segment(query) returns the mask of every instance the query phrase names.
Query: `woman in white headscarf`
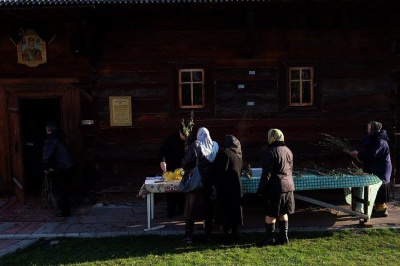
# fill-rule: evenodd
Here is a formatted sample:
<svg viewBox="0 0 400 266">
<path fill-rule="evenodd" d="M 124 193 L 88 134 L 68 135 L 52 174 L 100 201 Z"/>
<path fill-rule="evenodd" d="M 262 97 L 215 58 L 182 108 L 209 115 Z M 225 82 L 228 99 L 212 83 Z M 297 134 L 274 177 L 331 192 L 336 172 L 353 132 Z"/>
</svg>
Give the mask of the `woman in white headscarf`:
<svg viewBox="0 0 400 266">
<path fill-rule="evenodd" d="M 213 164 L 219 148 L 217 143 L 211 139 L 208 129 L 203 127 L 198 130 L 197 136 L 197 140 L 190 145 L 182 162 L 182 166 L 188 173 L 190 168 L 191 169 L 198 165 L 199 171 L 202 177 L 203 189 L 195 192 L 186 193 L 185 208 L 185 238 L 182 240 L 188 243 L 193 243 L 193 233 L 195 220 L 205 220 L 205 233 L 208 238 L 211 234 L 213 214 L 213 204 L 210 198 L 213 190 L 212 187 L 212 182 Z"/>
</svg>

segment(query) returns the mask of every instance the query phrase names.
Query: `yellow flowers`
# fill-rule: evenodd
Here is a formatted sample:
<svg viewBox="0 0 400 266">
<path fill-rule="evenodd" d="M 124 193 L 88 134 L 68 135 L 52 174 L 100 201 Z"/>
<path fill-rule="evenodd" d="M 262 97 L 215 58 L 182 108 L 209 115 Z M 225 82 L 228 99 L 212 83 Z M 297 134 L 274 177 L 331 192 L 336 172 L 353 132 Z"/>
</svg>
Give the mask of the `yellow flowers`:
<svg viewBox="0 0 400 266">
<path fill-rule="evenodd" d="M 181 168 L 177 168 L 176 170 L 175 168 L 174 174 L 175 180 L 181 180 L 183 175 L 184 175 L 184 170 Z"/>
<path fill-rule="evenodd" d="M 170 171 L 167 171 L 163 173 L 163 178 L 167 181 L 179 181 L 181 180 L 184 173 L 184 170 L 181 168 L 176 168 L 174 172 Z"/>
<path fill-rule="evenodd" d="M 167 171 L 163 173 L 163 178 L 167 181 L 173 181 L 174 179 L 174 173 L 170 171 Z"/>
</svg>

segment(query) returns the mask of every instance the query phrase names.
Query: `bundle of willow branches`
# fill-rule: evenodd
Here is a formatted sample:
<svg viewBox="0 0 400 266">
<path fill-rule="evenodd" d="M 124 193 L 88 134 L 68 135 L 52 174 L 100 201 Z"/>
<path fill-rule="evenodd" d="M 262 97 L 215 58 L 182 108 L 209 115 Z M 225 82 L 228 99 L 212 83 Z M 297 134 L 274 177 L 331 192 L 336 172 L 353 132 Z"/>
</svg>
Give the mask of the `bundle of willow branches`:
<svg viewBox="0 0 400 266">
<path fill-rule="evenodd" d="M 302 177 L 304 172 L 312 173 L 323 176 L 336 177 L 341 177 L 347 175 L 356 175 L 358 176 L 367 175 L 362 169 L 357 166 L 352 162 L 350 166 L 346 168 L 329 169 L 319 166 L 318 167 L 315 163 L 313 168 L 304 168 L 300 171 L 297 171 L 293 174 L 297 177 Z"/>
<path fill-rule="evenodd" d="M 49 207 L 50 204 L 52 207 L 57 207 L 57 203 L 55 198 L 53 194 L 52 182 L 51 179 L 50 174 L 45 174 L 45 175 L 42 186 L 42 193 L 41 197 L 45 208 Z"/>
<path fill-rule="evenodd" d="M 192 137 L 192 133 L 194 124 L 194 111 L 193 109 L 190 113 L 190 119 L 186 125 L 184 119 L 182 119 L 181 123 L 183 127 L 183 134 L 185 137 L 184 143 L 185 147 L 185 151 L 187 150 L 190 143 Z"/>
<path fill-rule="evenodd" d="M 323 148 L 329 152 L 338 151 L 339 151 L 352 155 L 351 151 L 354 150 L 350 144 L 347 140 L 342 141 L 341 139 L 335 137 L 325 133 L 321 134 L 325 136 L 324 140 L 319 142 L 318 145 L 323 147 Z"/>
<path fill-rule="evenodd" d="M 348 175 L 360 175 L 358 176 L 367 175 L 361 168 L 354 164 L 352 161 L 350 166 L 346 168 L 342 168 L 338 169 L 341 173 Z"/>
</svg>

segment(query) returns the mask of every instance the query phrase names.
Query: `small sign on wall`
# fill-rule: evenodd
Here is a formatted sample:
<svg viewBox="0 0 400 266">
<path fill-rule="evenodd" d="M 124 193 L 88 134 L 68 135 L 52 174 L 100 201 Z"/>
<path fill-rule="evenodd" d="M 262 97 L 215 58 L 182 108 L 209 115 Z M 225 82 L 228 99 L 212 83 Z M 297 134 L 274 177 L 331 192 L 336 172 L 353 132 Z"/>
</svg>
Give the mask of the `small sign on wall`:
<svg viewBox="0 0 400 266">
<path fill-rule="evenodd" d="M 110 120 L 110 126 L 132 126 L 132 113 L 131 100 L 131 96 L 110 96 L 109 98 Z"/>
</svg>

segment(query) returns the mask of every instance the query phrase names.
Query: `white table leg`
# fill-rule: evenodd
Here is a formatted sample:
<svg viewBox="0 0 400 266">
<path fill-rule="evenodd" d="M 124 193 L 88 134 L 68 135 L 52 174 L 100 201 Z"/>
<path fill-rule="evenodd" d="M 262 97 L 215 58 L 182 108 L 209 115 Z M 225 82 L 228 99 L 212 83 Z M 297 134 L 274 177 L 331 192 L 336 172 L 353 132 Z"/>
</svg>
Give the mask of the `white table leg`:
<svg viewBox="0 0 400 266">
<path fill-rule="evenodd" d="M 151 197 L 150 202 L 151 215 L 151 219 L 154 219 L 154 193 L 150 193 L 151 196 L 149 197 Z"/>
<path fill-rule="evenodd" d="M 151 224 L 151 195 L 153 195 L 152 193 L 148 193 L 146 196 L 147 204 L 147 230 L 150 230 Z"/>
<path fill-rule="evenodd" d="M 148 231 L 160 229 L 165 227 L 165 225 L 155 226 L 157 227 L 151 227 L 151 219 L 154 219 L 154 193 L 149 193 L 146 195 L 147 207 L 147 228 L 143 230 L 146 231 Z"/>
</svg>

